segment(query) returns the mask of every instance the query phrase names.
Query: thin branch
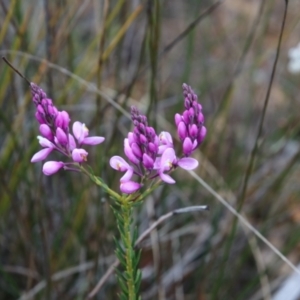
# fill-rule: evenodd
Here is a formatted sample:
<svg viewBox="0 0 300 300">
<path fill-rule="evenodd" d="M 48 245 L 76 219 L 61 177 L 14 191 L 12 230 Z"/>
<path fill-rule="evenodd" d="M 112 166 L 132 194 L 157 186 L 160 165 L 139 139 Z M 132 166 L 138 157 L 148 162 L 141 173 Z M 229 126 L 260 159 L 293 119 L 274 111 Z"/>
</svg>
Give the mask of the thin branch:
<svg viewBox="0 0 300 300">
<path fill-rule="evenodd" d="M 2 58 L 5 63 L 11 68 L 22 78 L 29 84 L 30 87 L 31 83 L 20 71 L 19 71 L 3 56 Z"/>
<path fill-rule="evenodd" d="M 235 209 L 211 187 L 199 176 L 193 171 L 188 171 L 199 183 L 223 205 L 242 223 L 250 230 L 252 231 L 254 235 L 266 245 L 283 261 L 293 269 L 296 273 L 300 275 L 300 269 L 299 269 L 285 256 L 272 244 L 252 225 L 249 222 L 246 218 L 245 218 Z"/>
</svg>

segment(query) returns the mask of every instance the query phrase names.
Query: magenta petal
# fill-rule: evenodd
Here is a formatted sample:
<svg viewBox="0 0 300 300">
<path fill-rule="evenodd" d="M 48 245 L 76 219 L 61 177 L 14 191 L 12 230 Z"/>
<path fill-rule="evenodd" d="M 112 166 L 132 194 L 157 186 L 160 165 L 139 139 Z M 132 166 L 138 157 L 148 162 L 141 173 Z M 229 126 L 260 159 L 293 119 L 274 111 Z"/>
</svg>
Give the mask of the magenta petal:
<svg viewBox="0 0 300 300">
<path fill-rule="evenodd" d="M 198 134 L 198 129 L 196 125 L 195 124 L 191 124 L 193 125 L 189 126 L 189 134 L 192 138 L 196 138 Z"/>
<path fill-rule="evenodd" d="M 76 147 L 76 143 L 74 138 L 72 134 L 71 136 L 70 132 L 68 136 L 69 138 L 69 147 L 70 149 L 68 150 L 73 151 Z"/>
<path fill-rule="evenodd" d="M 136 141 L 133 133 L 131 132 L 128 133 L 128 139 L 130 147 L 132 144 L 133 143 L 135 142 L 136 144 Z"/>
<path fill-rule="evenodd" d="M 178 125 L 182 120 L 182 116 L 180 114 L 176 113 L 175 116 L 174 120 L 175 118 L 175 123 L 177 127 Z"/>
<path fill-rule="evenodd" d="M 143 164 L 145 168 L 149 170 L 152 169 L 153 169 L 154 163 L 153 159 L 148 155 L 145 152 L 143 155 Z"/>
<path fill-rule="evenodd" d="M 45 124 L 45 121 L 43 117 L 38 110 L 37 112 L 36 110 L 35 116 L 37 120 L 40 124 Z"/>
<path fill-rule="evenodd" d="M 196 168 L 197 168 L 198 164 L 199 164 L 197 160 L 193 158 L 183 158 L 181 159 L 177 162 L 178 166 L 179 166 L 184 169 L 187 170 L 192 170 Z"/>
<path fill-rule="evenodd" d="M 189 155 L 190 155 L 193 149 L 193 144 L 190 138 L 188 137 L 184 139 L 183 146 L 183 153 L 188 156 Z"/>
<path fill-rule="evenodd" d="M 187 131 L 186 126 L 184 122 L 180 122 L 177 128 L 178 135 L 181 140 L 184 140 L 187 136 Z"/>
<path fill-rule="evenodd" d="M 198 140 L 199 144 L 202 143 L 206 135 L 207 131 L 206 127 L 204 126 L 202 126 L 197 140 Z"/>
<path fill-rule="evenodd" d="M 43 137 L 44 137 L 49 140 L 52 140 L 53 139 L 53 135 L 51 130 L 50 127 L 46 124 L 41 124 L 39 128 L 39 130 Z"/>
<path fill-rule="evenodd" d="M 161 179 L 162 180 L 167 183 L 172 184 L 174 184 L 176 181 L 170 176 L 167 174 L 161 173 L 159 174 Z"/>
<path fill-rule="evenodd" d="M 62 122 L 62 126 L 65 130 L 66 129 L 69 127 L 70 118 L 69 115 L 66 111 L 62 111 L 61 114 Z"/>
<path fill-rule="evenodd" d="M 129 181 L 121 183 L 120 188 L 121 192 L 127 194 L 131 194 L 135 192 L 141 188 L 141 185 L 139 183 L 131 181 Z"/>
<path fill-rule="evenodd" d="M 31 162 L 33 163 L 44 160 L 48 155 L 52 152 L 53 148 L 47 148 L 43 149 L 39 151 L 32 157 Z"/>
<path fill-rule="evenodd" d="M 72 158 L 74 162 L 78 162 L 80 163 L 86 161 L 87 161 L 88 152 L 87 151 L 83 149 L 79 149 L 75 148 L 72 152 Z"/>
<path fill-rule="evenodd" d="M 141 150 L 141 149 L 137 143 L 132 143 L 131 146 L 130 146 L 133 153 L 136 157 L 141 158 L 143 154 Z"/>
<path fill-rule="evenodd" d="M 140 160 L 134 155 L 132 150 L 129 144 L 129 141 L 126 137 L 124 140 L 124 152 L 125 154 L 132 163 L 137 164 L 138 164 Z"/>
<path fill-rule="evenodd" d="M 82 144 L 92 145 L 96 145 L 102 143 L 105 139 L 104 137 L 96 136 L 94 137 L 87 137 L 83 139 Z"/>
<path fill-rule="evenodd" d="M 133 168 L 129 168 L 125 174 L 121 177 L 120 182 L 123 183 L 130 181 L 131 178 L 133 174 Z"/>
<path fill-rule="evenodd" d="M 59 127 L 57 127 L 56 132 L 56 136 L 58 141 L 61 145 L 65 145 L 68 144 L 68 138 L 66 134 L 63 129 L 62 129 Z"/>
<path fill-rule="evenodd" d="M 43 166 L 43 173 L 48 176 L 53 174 L 55 173 L 64 166 L 64 164 L 63 162 L 51 161 L 47 161 Z"/>
<path fill-rule="evenodd" d="M 114 169 L 122 172 L 126 171 L 131 168 L 130 166 L 122 157 L 118 156 L 112 156 L 110 160 L 110 166 Z"/>
</svg>

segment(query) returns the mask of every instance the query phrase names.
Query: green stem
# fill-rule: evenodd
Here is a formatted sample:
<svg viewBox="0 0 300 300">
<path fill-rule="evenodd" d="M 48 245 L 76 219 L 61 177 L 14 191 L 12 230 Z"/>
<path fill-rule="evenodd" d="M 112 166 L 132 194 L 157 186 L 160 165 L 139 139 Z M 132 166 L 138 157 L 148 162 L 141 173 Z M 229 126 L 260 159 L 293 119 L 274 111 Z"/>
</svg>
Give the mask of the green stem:
<svg viewBox="0 0 300 300">
<path fill-rule="evenodd" d="M 135 284 L 135 267 L 133 263 L 133 256 L 135 255 L 135 251 L 133 248 L 133 239 L 132 239 L 130 227 L 131 223 L 131 218 L 132 206 L 130 202 L 128 202 L 123 204 L 122 210 L 123 214 L 124 226 L 123 231 L 124 229 L 124 235 L 120 235 L 122 236 L 122 241 L 124 245 L 125 249 L 126 272 L 126 273 L 128 293 L 128 299 L 131 300 L 136 300 L 137 298 Z"/>
<path fill-rule="evenodd" d="M 113 198 L 118 201 L 121 201 L 122 198 L 123 197 L 111 189 L 104 183 L 100 177 L 95 176 L 90 172 L 82 166 L 79 166 L 80 170 L 85 174 L 97 185 L 103 188 L 105 192 L 111 196 Z"/>
</svg>

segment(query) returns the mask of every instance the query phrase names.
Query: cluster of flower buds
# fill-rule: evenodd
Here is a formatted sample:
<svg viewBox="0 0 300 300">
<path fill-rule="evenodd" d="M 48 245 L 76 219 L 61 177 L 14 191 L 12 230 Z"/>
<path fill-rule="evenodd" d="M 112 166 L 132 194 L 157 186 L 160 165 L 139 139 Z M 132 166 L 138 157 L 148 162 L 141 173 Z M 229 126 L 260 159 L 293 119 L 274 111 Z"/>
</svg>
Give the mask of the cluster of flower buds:
<svg viewBox="0 0 300 300">
<path fill-rule="evenodd" d="M 206 129 L 203 124 L 204 118 L 201 105 L 197 101 L 197 96 L 193 91 L 190 86 L 184 84 L 183 89 L 185 100 L 185 110 L 183 115 L 175 114 L 175 120 L 179 137 L 183 144 L 183 157 L 179 159 L 176 157 L 171 134 L 165 131 L 157 135 L 153 127 L 148 126 L 147 117 L 143 115 L 134 107 L 131 108 L 131 117 L 133 122 L 134 128 L 133 132 L 129 132 L 128 136 L 124 141 L 124 152 L 130 162 L 129 163 L 119 156 L 113 156 L 110 160 L 111 167 L 117 170 L 125 173 L 120 180 L 120 190 L 124 193 L 131 194 L 139 190 L 145 180 L 159 177 L 163 181 L 170 184 L 176 183 L 169 173 L 178 167 L 188 170 L 193 170 L 199 165 L 197 160 L 189 157 L 192 153 L 202 142 L 206 134 Z M 140 177 L 140 183 L 131 180 L 134 174 Z"/>
<path fill-rule="evenodd" d="M 175 115 L 175 121 L 177 128 L 177 132 L 182 143 L 183 147 L 183 152 L 185 156 L 190 156 L 195 149 L 202 143 L 206 135 L 206 127 L 202 124 L 204 124 L 204 117 L 202 113 L 202 106 L 198 102 L 198 98 L 190 86 L 183 84 L 184 103 L 185 109 L 182 115 L 178 114 Z"/>
<path fill-rule="evenodd" d="M 89 132 L 85 124 L 75 121 L 72 127 L 73 135 L 69 133 L 69 127 L 70 119 L 69 114 L 65 111 L 59 111 L 53 104 L 52 100 L 48 98 L 45 92 L 35 84 L 31 83 L 32 98 L 36 108 L 35 116 L 40 125 L 39 129 L 41 136 L 38 136 L 39 143 L 43 148 L 32 157 L 31 162 L 36 162 L 44 160 L 51 152 L 55 150 L 70 158 L 72 158 L 73 162 L 66 163 L 59 161 L 49 161 L 44 164 L 43 169 L 43 173 L 46 175 L 52 175 L 62 168 L 69 170 L 74 169 L 70 166 L 77 163 L 81 163 L 87 160 L 88 152 L 80 147 L 84 144 L 89 145 L 96 145 L 101 143 L 104 141 L 104 137 L 88 137 Z"/>
</svg>

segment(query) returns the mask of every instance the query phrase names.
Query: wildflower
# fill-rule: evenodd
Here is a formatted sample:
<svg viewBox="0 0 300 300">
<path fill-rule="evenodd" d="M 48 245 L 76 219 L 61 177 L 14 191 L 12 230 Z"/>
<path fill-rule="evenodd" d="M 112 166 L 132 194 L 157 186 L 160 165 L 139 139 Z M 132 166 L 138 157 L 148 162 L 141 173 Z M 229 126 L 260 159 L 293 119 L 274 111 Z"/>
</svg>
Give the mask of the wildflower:
<svg viewBox="0 0 300 300">
<path fill-rule="evenodd" d="M 164 173 L 170 171 L 178 166 L 186 170 L 192 170 L 198 167 L 198 162 L 196 159 L 192 158 L 184 157 L 180 159 L 177 159 L 173 148 L 169 148 L 164 151 L 160 160 L 158 164 L 157 165 L 158 172 L 161 179 L 167 183 L 171 184 L 175 184 L 175 180 L 169 175 Z"/>
<path fill-rule="evenodd" d="M 289 58 L 290 60 L 288 64 L 288 68 L 289 72 L 294 73 L 300 73 L 300 43 L 295 47 L 290 49 L 288 53 Z"/>
<path fill-rule="evenodd" d="M 63 162 L 51 161 L 47 161 L 43 166 L 43 173 L 48 176 L 53 174 L 57 172 L 60 169 L 64 167 L 64 163 Z"/>
<path fill-rule="evenodd" d="M 202 106 L 198 102 L 198 97 L 189 85 L 183 83 L 184 104 L 185 110 L 181 116 L 178 112 L 175 116 L 175 123 L 177 127 L 177 132 L 179 137 L 182 142 L 184 156 L 190 156 L 195 149 L 202 143 L 206 135 L 206 127 L 202 124 L 204 124 L 204 116 L 202 112 Z"/>
<path fill-rule="evenodd" d="M 46 159 L 51 152 L 55 150 L 72 159 L 74 164 L 84 162 L 87 160 L 88 152 L 80 147 L 83 145 L 96 145 L 101 143 L 104 141 L 104 137 L 97 136 L 89 137 L 89 131 L 85 124 L 78 121 L 74 122 L 72 128 L 73 136 L 69 131 L 70 118 L 68 113 L 65 111 L 60 111 L 53 105 L 53 101 L 47 97 L 46 93 L 39 87 L 35 84 L 31 83 L 32 98 L 36 108 L 35 116 L 40 125 L 39 129 L 41 136 L 38 136 L 39 143 L 44 149 L 40 150 L 32 157 L 31 162 L 37 162 Z M 53 161 L 49 162 L 46 162 L 43 167 L 43 171 L 45 175 L 52 175 L 62 168 L 68 169 L 63 162 L 58 162 Z"/>
</svg>

